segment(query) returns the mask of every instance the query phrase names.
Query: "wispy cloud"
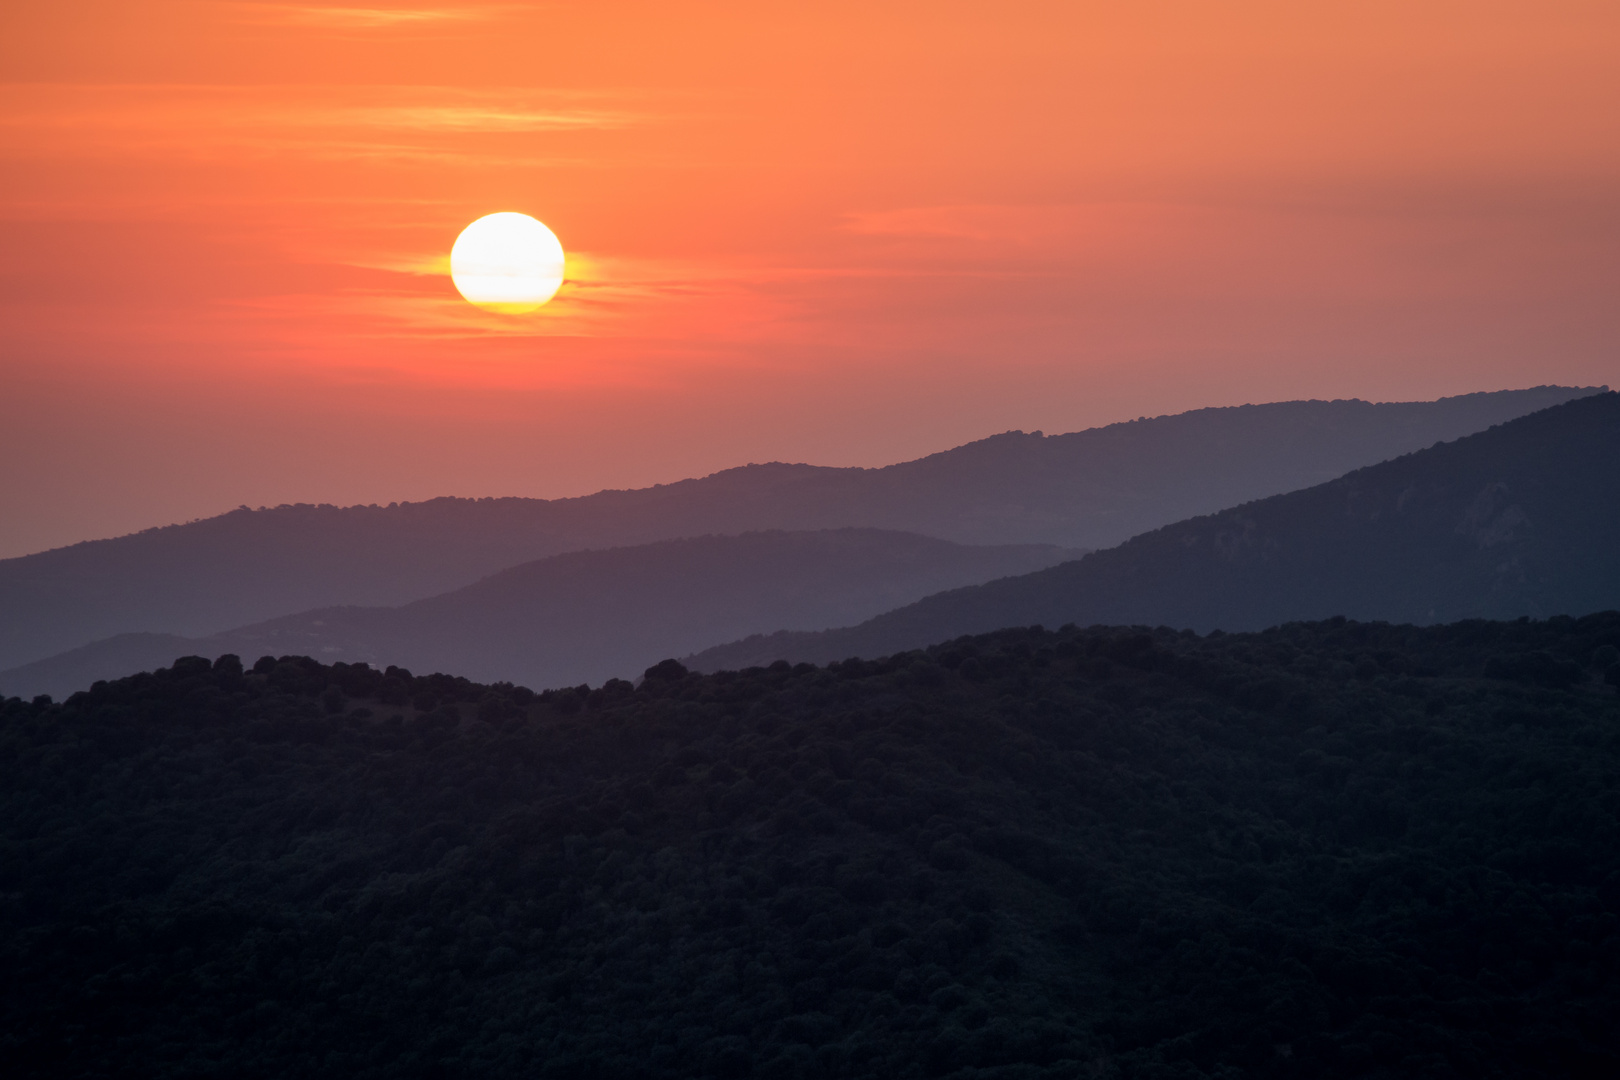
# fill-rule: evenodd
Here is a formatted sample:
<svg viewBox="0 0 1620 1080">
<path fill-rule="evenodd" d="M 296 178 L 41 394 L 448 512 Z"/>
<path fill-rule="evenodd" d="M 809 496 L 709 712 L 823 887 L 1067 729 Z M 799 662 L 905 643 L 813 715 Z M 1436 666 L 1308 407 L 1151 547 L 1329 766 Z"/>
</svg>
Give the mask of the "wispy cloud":
<svg viewBox="0 0 1620 1080">
<path fill-rule="evenodd" d="M 491 313 L 469 305 L 438 281 L 448 277 L 448 257 L 441 252 L 333 253 L 328 262 L 400 275 L 391 282 L 373 276 L 361 284 L 317 294 L 260 297 L 230 302 L 227 307 L 248 318 L 295 322 L 317 309 L 348 335 L 381 340 L 575 338 L 664 338 L 697 331 L 734 341 L 765 340 L 784 322 L 803 316 L 795 296 L 770 286 L 780 273 L 760 268 L 694 261 L 629 258 L 576 251 L 568 252 L 567 279 L 555 299 L 537 310 L 518 317 Z"/>
<path fill-rule="evenodd" d="M 1072 228 L 1076 210 L 1071 206 L 944 205 L 855 213 L 845 216 L 844 227 L 848 232 L 873 236 L 986 241 L 1025 241 Z"/>
<path fill-rule="evenodd" d="M 110 127 L 130 129 L 218 123 L 232 126 L 369 127 L 400 130 L 514 132 L 587 127 L 621 127 L 646 118 L 628 109 L 603 107 L 600 96 L 535 91 L 527 88 L 475 90 L 428 86 L 306 87 L 162 86 L 16 86 L 0 87 L 0 126 L 13 128 Z"/>
<path fill-rule="evenodd" d="M 405 159 L 482 164 L 513 163 L 514 144 L 468 144 L 456 140 L 461 136 L 500 136 L 624 128 L 645 122 L 652 117 L 605 96 L 517 89 L 470 89 L 442 87 L 0 86 L 0 132 L 6 135 L 2 156 L 85 156 L 155 153 L 206 160 L 238 154 L 288 153 L 319 159 Z M 534 144 L 523 144 L 522 161 L 533 158 Z"/>
<path fill-rule="evenodd" d="M 323 6 L 246 2 L 233 4 L 241 21 L 262 25 L 289 25 L 355 30 L 426 27 L 442 23 L 490 20 L 511 9 L 511 5 L 474 7 L 402 8 L 328 7 Z"/>
<path fill-rule="evenodd" d="M 1109 251 L 1123 256 L 1152 249 L 1208 228 L 1227 211 L 1204 202 L 1107 200 L 1081 203 L 1047 204 L 978 204 L 914 207 L 848 214 L 842 224 L 845 231 L 886 243 L 891 250 L 938 265 L 948 251 L 973 260 L 992 253 L 996 265 L 1005 270 L 1011 258 L 1027 268 L 1047 258 L 1070 259 Z"/>
<path fill-rule="evenodd" d="M 635 114 L 601 109 L 535 109 L 492 106 L 423 105 L 335 109 L 286 117 L 287 122 L 335 126 L 353 125 L 427 131 L 521 132 L 568 129 L 621 127 L 636 121 Z"/>
</svg>

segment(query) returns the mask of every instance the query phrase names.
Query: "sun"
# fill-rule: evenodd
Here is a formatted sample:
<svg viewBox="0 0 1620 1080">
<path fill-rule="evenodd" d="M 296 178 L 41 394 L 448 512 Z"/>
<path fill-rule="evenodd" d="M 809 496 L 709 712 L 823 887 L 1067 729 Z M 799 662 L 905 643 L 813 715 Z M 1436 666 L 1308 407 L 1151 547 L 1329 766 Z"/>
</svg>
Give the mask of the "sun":
<svg viewBox="0 0 1620 1080">
<path fill-rule="evenodd" d="M 565 252 L 555 234 L 537 219 L 518 212 L 501 212 L 483 216 L 467 226 L 456 239 L 450 255 L 451 278 L 464 299 L 484 309 L 512 315 L 534 310 L 551 299 L 564 281 Z"/>
</svg>

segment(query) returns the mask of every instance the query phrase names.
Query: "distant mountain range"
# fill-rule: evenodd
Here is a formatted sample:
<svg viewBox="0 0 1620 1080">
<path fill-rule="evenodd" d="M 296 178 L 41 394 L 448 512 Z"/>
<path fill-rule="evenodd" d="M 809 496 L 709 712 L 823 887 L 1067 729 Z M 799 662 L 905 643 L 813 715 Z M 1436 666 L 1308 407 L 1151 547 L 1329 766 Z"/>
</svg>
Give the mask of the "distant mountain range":
<svg viewBox="0 0 1620 1080">
<path fill-rule="evenodd" d="M 738 669 L 779 660 L 825 662 L 851 656 L 876 657 L 1005 626 L 1114 624 L 1236 631 L 1333 616 L 1423 624 L 1474 618 L 1574 615 L 1620 607 L 1620 394 L 1604 393 L 1557 406 L 1468 437 L 1350 473 L 1328 483 L 1171 525 L 1049 570 L 936 595 L 850 628 L 814 633 L 780 633 L 706 650 L 687 660 L 700 670 Z"/>
<path fill-rule="evenodd" d="M 505 570 L 465 588 L 395 608 L 335 607 L 289 616 L 203 638 L 148 633 L 121 635 L 0 674 L 0 696 L 65 695 L 97 681 L 161 667 L 180 655 L 236 653 L 251 663 L 262 655 L 308 654 L 326 660 L 399 665 L 420 673 L 440 672 L 542 688 L 635 675 L 656 661 L 739 636 L 786 626 L 818 630 L 862 619 L 943 589 L 1031 572 L 1076 557 L 1074 550 L 1038 545 L 971 546 L 905 533 L 866 528 L 809 532 L 763 532 L 727 537 L 706 537 L 555 556 Z"/>
<path fill-rule="evenodd" d="M 1314 484 L 1345 472 L 1592 392 L 1591 388 L 1540 387 L 1416 403 L 1294 402 L 1201 410 L 1051 437 L 1014 431 L 914 461 L 878 469 L 752 465 L 669 485 L 569 499 L 443 499 L 384 507 L 295 506 L 231 512 L 211 519 L 0 561 L 0 668 L 16 667 L 122 633 L 199 636 L 312 609 L 348 605 L 398 605 L 457 589 L 508 567 L 564 552 L 635 545 L 676 538 L 775 529 L 883 528 L 974 544 L 1047 544 L 1090 550 L 1190 516 Z M 794 626 L 786 611 L 772 625 Z"/>
</svg>

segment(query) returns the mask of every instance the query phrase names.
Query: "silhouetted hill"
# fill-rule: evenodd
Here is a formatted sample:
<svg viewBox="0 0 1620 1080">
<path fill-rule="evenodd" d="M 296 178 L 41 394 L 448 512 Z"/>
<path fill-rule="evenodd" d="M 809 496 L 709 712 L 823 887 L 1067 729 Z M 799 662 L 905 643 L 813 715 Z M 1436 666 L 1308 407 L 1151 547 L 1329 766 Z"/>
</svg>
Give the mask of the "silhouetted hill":
<svg viewBox="0 0 1620 1080">
<path fill-rule="evenodd" d="M 954 1080 L 1613 1077 L 1620 1067 L 1620 835 L 1614 810 L 1620 763 L 1620 613 L 1580 619 L 1413 628 L 1334 622 L 1222 638 L 1125 630 L 1009 631 L 886 660 L 696 676 L 664 662 L 643 681 L 545 693 L 288 657 L 253 665 L 192 658 L 52 704 L 0 701 L 0 1032 L 11 1075 L 60 1077 L 557 1078 L 948 1078 Z"/>
<path fill-rule="evenodd" d="M 150 670 L 184 653 L 309 654 L 329 660 L 395 662 L 419 671 L 454 671 L 476 679 L 546 686 L 595 682 L 640 671 L 656 659 L 783 625 L 820 629 L 847 624 L 944 589 L 1030 572 L 1074 557 L 1080 553 L 1045 545 L 970 546 L 904 533 L 864 528 L 815 532 L 770 532 L 679 540 L 627 548 L 570 553 L 518 566 L 456 591 L 396 608 L 325 608 L 199 639 L 156 634 L 123 635 L 0 674 L 0 694 L 62 696 L 104 679 Z"/>
<path fill-rule="evenodd" d="M 1579 614 L 1620 605 L 1620 394 L 1606 393 L 1557 406 L 1465 438 L 1357 471 L 1333 482 L 1176 524 L 1046 571 L 934 596 L 858 626 L 816 634 L 782 633 L 707 650 L 689 661 L 702 670 L 743 667 L 780 658 L 821 662 L 851 655 L 880 655 L 1003 626 L 1107 623 L 1243 630 L 1332 615 L 1423 624 L 1465 618 Z"/>
<path fill-rule="evenodd" d="M 1429 403 L 1297 402 L 1203 410 L 1046 438 L 1014 432 L 885 469 L 839 469 L 787 464 L 752 465 L 670 485 L 570 499 L 445 499 L 384 507 L 292 506 L 260 511 L 240 510 L 207 520 L 0 561 L 0 670 L 121 633 L 166 633 L 195 636 L 318 607 L 396 605 L 455 589 L 512 565 L 568 551 L 764 529 L 888 528 L 974 544 L 1043 543 L 1090 549 L 1199 513 L 1316 482 L 1591 391 L 1541 386 L 1531 390 L 1461 396 Z"/>
</svg>

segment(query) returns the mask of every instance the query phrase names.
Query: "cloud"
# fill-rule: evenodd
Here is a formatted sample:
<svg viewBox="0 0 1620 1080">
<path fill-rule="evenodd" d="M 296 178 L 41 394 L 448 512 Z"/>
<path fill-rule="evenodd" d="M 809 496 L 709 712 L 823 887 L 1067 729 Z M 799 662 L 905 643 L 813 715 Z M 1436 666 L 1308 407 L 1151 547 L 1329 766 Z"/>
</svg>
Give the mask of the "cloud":
<svg viewBox="0 0 1620 1080">
<path fill-rule="evenodd" d="M 128 130 L 202 124 L 232 127 L 369 127 L 401 130 L 511 132 L 592 127 L 620 127 L 644 119 L 634 111 L 600 106 L 601 96 L 516 88 L 469 89 L 452 87 L 375 85 L 362 87 L 157 85 L 24 85 L 0 88 L 0 125 L 13 128 L 107 127 Z"/>
<path fill-rule="evenodd" d="M 842 230 L 883 242 L 887 249 L 940 268 L 948 266 L 951 253 L 968 260 L 989 259 L 1003 271 L 1018 267 L 1025 271 L 1106 257 L 1134 261 L 1152 251 L 1163 251 L 1196 236 L 1215 242 L 1234 218 L 1257 210 L 1209 201 L 1165 200 L 1107 200 L 1081 203 L 940 205 L 846 214 Z"/>
<path fill-rule="evenodd" d="M 30 86 L 0 87 L 0 129 L 8 134 L 4 157 L 85 157 L 151 154 L 192 159 L 215 159 L 245 152 L 287 154 L 320 159 L 405 159 L 488 165 L 533 161 L 536 145 L 529 142 L 515 159 L 510 146 L 480 145 L 475 153 L 457 137 L 513 135 L 625 128 L 652 118 L 604 95 L 512 89 L 470 89 L 446 87 L 174 86 Z"/>
<path fill-rule="evenodd" d="M 511 6 L 454 8 L 379 8 L 333 7 L 249 2 L 231 5 L 240 12 L 241 20 L 260 25 L 292 25 L 357 30 L 425 27 L 447 22 L 482 21 L 497 17 Z"/>
<path fill-rule="evenodd" d="M 522 132 L 587 128 L 622 127 L 638 119 L 631 113 L 594 109 L 542 109 L 510 108 L 493 105 L 421 105 L 417 106 L 390 106 L 327 110 L 288 117 L 289 122 L 316 125 L 344 126 L 349 125 L 428 131 Z"/>
<path fill-rule="evenodd" d="M 326 254 L 323 262 L 398 276 L 364 274 L 323 292 L 237 298 L 220 304 L 219 317 L 243 319 L 266 327 L 265 333 L 299 336 L 299 326 L 314 318 L 324 335 L 354 340 L 419 341 L 568 338 L 756 342 L 774 340 L 783 324 L 804 318 L 802 299 L 796 290 L 780 288 L 781 279 L 800 280 L 804 274 L 722 263 L 681 260 L 633 258 L 582 251 L 568 252 L 567 279 L 554 301 L 520 317 L 486 312 L 462 301 L 447 284 L 448 258 L 443 252 L 357 249 Z"/>
<path fill-rule="evenodd" d="M 845 230 L 853 233 L 883 237 L 1026 242 L 1073 230 L 1078 211 L 1075 206 L 959 205 L 945 205 L 847 214 L 844 223 Z"/>
</svg>

